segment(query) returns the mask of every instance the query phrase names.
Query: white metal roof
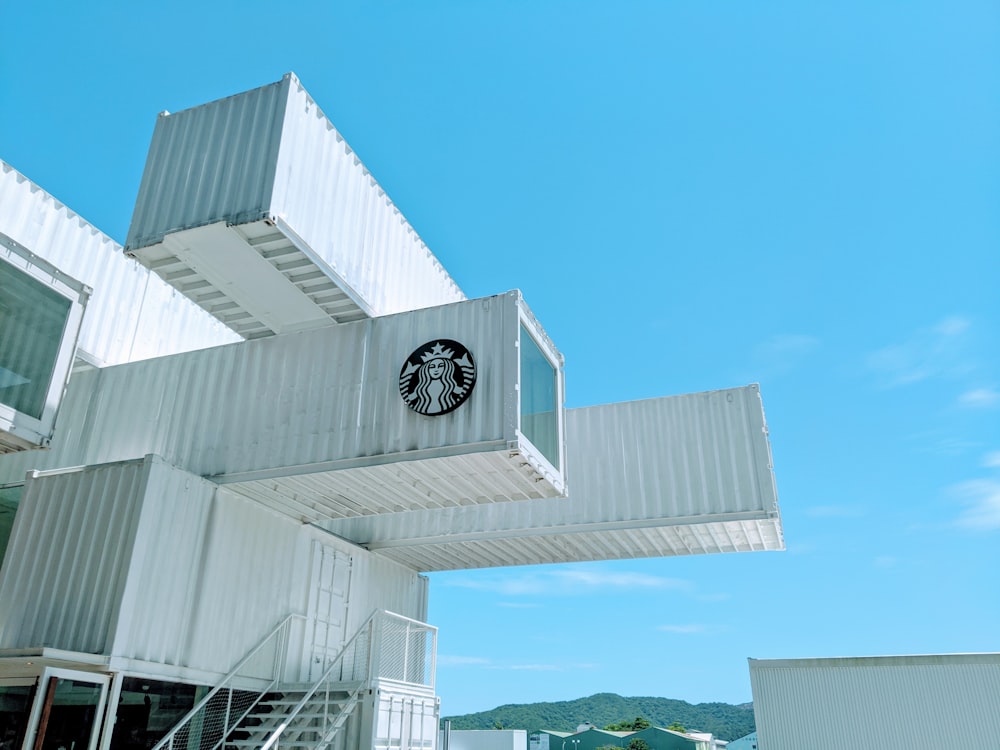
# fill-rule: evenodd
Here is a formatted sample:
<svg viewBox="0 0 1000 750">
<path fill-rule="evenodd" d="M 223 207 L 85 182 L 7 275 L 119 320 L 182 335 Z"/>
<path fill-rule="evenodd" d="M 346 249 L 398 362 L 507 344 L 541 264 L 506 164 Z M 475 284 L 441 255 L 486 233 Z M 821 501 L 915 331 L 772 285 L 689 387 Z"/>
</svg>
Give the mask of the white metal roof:
<svg viewBox="0 0 1000 750">
<path fill-rule="evenodd" d="M 884 750 L 937 750 L 954 746 L 957 735 L 968 745 L 989 747 L 1000 735 L 1000 653 L 797 659 L 749 660 L 755 719 L 760 747 L 770 750 L 838 750 L 844 747 L 863 747 Z"/>
</svg>

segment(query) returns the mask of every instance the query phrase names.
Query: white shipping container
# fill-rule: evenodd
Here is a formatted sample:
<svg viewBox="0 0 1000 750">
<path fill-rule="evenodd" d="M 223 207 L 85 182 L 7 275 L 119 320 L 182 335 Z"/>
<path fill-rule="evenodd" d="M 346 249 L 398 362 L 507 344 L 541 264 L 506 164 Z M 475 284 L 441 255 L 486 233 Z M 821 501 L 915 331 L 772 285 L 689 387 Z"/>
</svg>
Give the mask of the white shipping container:
<svg viewBox="0 0 1000 750">
<path fill-rule="evenodd" d="M 42 259 L 92 290 L 80 331 L 77 355 L 82 362 L 100 367 L 239 341 L 239 336 L 135 261 L 124 256 L 119 245 L 7 164 L 0 160 L 0 231 Z"/>
<path fill-rule="evenodd" d="M 784 549 L 766 424 L 758 387 L 753 386 L 595 407 L 567 410 L 567 465 L 572 479 L 567 499 L 525 501 L 500 505 L 430 509 L 408 513 L 329 520 L 321 525 L 339 535 L 421 571 L 557 562 Z"/>
<path fill-rule="evenodd" d="M 109 668 L 212 683 L 289 614 L 298 615 L 289 647 L 289 664 L 300 669 L 294 679 L 307 677 L 317 646 L 336 653 L 375 609 L 390 609 L 415 619 L 427 617 L 427 581 L 411 570 L 375 556 L 319 530 L 287 519 L 151 456 L 141 460 L 32 475 L 26 483 L 0 579 L 0 648 L 49 647 L 110 657 Z M 340 567 L 322 562 L 316 552 L 324 550 Z M 340 587 L 343 595 L 332 600 L 328 593 Z"/>
<path fill-rule="evenodd" d="M 207 477 L 299 521 L 430 507 L 559 496 L 565 488 L 562 431 L 562 362 L 516 292 L 503 295 L 78 374 L 68 391 L 63 425 L 47 454 L 0 462 L 0 482 L 17 481 L 27 469 L 99 464 L 154 454 L 192 473 Z M 451 412 L 428 417 L 406 406 L 400 391 L 400 375 L 407 358 L 422 345 L 451 340 L 467 347 L 475 363 L 476 381 L 466 401 Z M 550 430 L 531 430 L 535 416 L 521 414 L 536 375 L 522 370 L 521 352 L 533 350 L 527 359 L 541 364 L 550 398 Z"/>
<path fill-rule="evenodd" d="M 252 338 L 455 302 L 465 299 L 461 291 L 294 76 L 289 73 L 276 83 L 173 114 L 163 113 L 157 121 L 125 249 L 244 337 Z"/>
</svg>

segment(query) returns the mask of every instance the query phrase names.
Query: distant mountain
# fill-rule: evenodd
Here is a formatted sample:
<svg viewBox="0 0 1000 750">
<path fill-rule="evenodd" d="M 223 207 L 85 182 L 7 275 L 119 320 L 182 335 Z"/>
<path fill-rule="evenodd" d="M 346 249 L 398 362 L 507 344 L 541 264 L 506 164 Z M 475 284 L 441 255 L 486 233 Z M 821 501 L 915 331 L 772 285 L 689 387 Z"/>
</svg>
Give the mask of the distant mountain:
<svg viewBox="0 0 1000 750">
<path fill-rule="evenodd" d="M 500 726 L 506 729 L 524 729 L 531 733 L 541 730 L 574 731 L 579 724 L 589 722 L 599 728 L 641 716 L 649 720 L 654 726 L 665 727 L 677 721 L 690 731 L 710 732 L 722 740 L 737 739 L 755 730 L 755 725 L 752 704 L 705 703 L 694 705 L 681 700 L 653 697 L 624 697 L 610 693 L 601 693 L 589 697 L 560 702 L 504 705 L 489 711 L 441 718 L 451 720 L 453 729 L 491 729 Z"/>
</svg>

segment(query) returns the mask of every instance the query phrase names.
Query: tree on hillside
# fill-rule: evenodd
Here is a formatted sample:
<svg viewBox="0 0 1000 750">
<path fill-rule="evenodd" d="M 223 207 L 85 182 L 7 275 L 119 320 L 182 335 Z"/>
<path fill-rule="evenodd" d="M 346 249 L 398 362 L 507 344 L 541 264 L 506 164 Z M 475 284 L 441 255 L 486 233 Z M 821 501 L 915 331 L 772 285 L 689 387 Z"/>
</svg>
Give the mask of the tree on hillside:
<svg viewBox="0 0 1000 750">
<path fill-rule="evenodd" d="M 640 738 L 632 738 L 627 746 L 627 750 L 650 750 L 649 744 L 644 740 Z"/>
<path fill-rule="evenodd" d="M 603 728 L 607 731 L 640 731 L 652 726 L 651 722 L 640 716 L 633 721 L 625 721 L 609 724 Z"/>
<path fill-rule="evenodd" d="M 674 720 L 666 729 L 674 731 L 684 733 L 688 730 L 680 723 Z"/>
</svg>

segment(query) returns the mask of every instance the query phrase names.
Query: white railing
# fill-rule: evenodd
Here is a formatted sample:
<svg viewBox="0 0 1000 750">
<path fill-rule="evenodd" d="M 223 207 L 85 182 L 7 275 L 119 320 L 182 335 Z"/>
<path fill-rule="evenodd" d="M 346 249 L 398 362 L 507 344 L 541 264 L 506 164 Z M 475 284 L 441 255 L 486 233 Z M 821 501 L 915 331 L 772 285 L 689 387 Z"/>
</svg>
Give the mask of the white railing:
<svg viewBox="0 0 1000 750">
<path fill-rule="evenodd" d="M 292 724 L 297 715 L 310 705 L 310 713 L 322 713 L 319 723 L 311 725 L 308 730 L 315 733 L 314 749 L 320 750 L 330 743 L 335 735 L 346 722 L 358 701 L 358 695 L 376 679 L 387 680 L 433 689 L 437 629 L 424 623 L 383 610 L 378 610 L 371 615 L 326 669 L 320 678 L 261 745 L 262 750 L 272 750 L 277 747 L 282 735 Z M 348 692 L 348 697 L 336 712 L 330 709 L 335 703 L 331 696 Z"/>
<path fill-rule="evenodd" d="M 302 619 L 301 615 L 288 615 L 263 640 L 241 659 L 225 678 L 207 694 L 154 746 L 152 750 L 214 750 L 220 746 L 226 737 L 243 719 L 260 699 L 278 683 L 284 673 L 290 627 L 294 619 Z"/>
<path fill-rule="evenodd" d="M 323 717 L 308 728 L 315 738 L 314 747 L 321 748 L 328 744 L 350 716 L 361 692 L 378 679 L 433 690 L 434 682 L 437 628 L 385 610 L 376 610 L 325 668 L 321 676 L 259 746 L 265 750 L 273 749 L 299 713 L 308 705 L 310 715 L 320 712 Z M 281 690 L 280 682 L 284 674 L 290 626 L 294 619 L 304 619 L 299 615 L 289 615 L 259 644 L 171 730 L 151 750 L 217 750 L 267 692 Z M 346 692 L 349 698 L 341 703 L 331 697 Z"/>
<path fill-rule="evenodd" d="M 413 685 L 423 686 L 434 689 L 437 629 L 427 624 L 391 612 L 383 611 L 377 622 L 375 661 L 372 666 L 372 677 Z"/>
</svg>

